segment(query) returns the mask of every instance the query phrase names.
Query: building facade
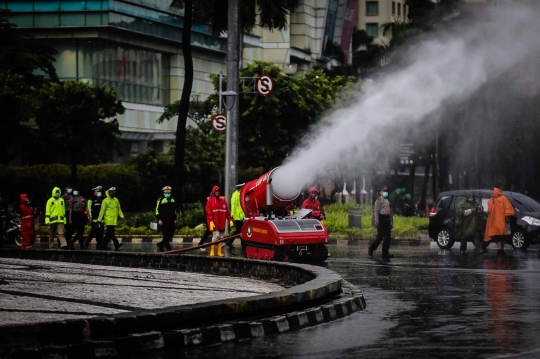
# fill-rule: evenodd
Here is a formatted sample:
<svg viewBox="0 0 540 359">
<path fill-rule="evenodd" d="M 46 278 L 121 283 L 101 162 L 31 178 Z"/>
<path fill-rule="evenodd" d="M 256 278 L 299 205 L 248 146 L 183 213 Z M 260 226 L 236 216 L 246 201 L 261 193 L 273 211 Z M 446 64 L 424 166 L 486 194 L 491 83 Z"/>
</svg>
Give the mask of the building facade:
<svg viewBox="0 0 540 359">
<path fill-rule="evenodd" d="M 164 106 L 179 99 L 184 85 L 184 61 L 181 50 L 181 40 L 183 24 L 183 11 L 170 9 L 171 0 L 62 0 L 0 1 L 0 8 L 10 9 L 13 14 L 11 21 L 21 30 L 39 39 L 58 50 L 55 67 L 61 80 L 74 79 L 96 84 L 107 84 L 114 88 L 126 109 L 126 113 L 118 117 L 124 151 L 115 158 L 115 162 L 122 162 L 128 157 L 144 152 L 151 146 L 157 151 L 167 150 L 167 142 L 174 141 L 177 119 L 158 124 L 156 121 L 164 111 Z M 273 62 L 289 75 L 299 75 L 316 66 L 329 67 L 348 60 L 352 28 L 383 21 L 381 16 L 362 22 L 360 13 L 368 8 L 373 11 L 373 6 L 364 0 L 305 0 L 290 14 L 290 27 L 272 31 L 256 27 L 251 34 L 244 35 L 242 65 L 258 60 Z M 194 24 L 191 42 L 193 47 L 194 69 L 193 93 L 199 93 L 202 99 L 215 91 L 209 76 L 222 72 L 226 76 L 226 37 L 213 37 L 211 27 L 206 24 Z M 339 48 L 344 54 L 342 58 L 332 56 L 332 48 Z M 380 16 L 386 9 L 386 1 L 380 1 Z"/>
</svg>

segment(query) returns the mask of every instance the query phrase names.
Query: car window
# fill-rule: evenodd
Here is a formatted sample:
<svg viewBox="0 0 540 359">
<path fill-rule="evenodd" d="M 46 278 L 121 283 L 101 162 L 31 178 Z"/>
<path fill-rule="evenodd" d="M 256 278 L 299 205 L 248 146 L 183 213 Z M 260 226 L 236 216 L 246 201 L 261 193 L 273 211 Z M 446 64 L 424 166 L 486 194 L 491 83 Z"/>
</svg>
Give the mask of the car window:
<svg viewBox="0 0 540 359">
<path fill-rule="evenodd" d="M 436 207 L 438 210 L 449 207 L 452 199 L 452 196 L 448 195 L 449 196 L 441 196 L 438 202 Z"/>
<path fill-rule="evenodd" d="M 459 196 L 456 196 L 453 203 L 453 206 L 456 210 L 457 208 L 458 207 L 460 202 L 466 197 L 462 195 L 457 195 Z"/>
<path fill-rule="evenodd" d="M 519 196 L 521 197 L 509 197 L 509 199 L 515 208 L 516 207 L 519 211 L 528 212 L 540 212 L 540 204 L 532 199 L 528 197 L 524 196 Z"/>
</svg>

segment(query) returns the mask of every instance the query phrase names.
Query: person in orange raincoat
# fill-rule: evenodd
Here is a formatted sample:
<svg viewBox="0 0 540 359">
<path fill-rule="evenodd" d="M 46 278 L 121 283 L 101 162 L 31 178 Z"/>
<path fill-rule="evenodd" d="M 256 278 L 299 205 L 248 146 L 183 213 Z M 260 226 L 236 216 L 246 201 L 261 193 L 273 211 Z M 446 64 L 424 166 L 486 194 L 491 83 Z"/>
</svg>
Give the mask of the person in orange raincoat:
<svg viewBox="0 0 540 359">
<path fill-rule="evenodd" d="M 488 202 L 488 215 L 485 232 L 484 241 L 492 241 L 496 243 L 499 253 L 504 253 L 504 245 L 511 233 L 509 226 L 509 221 L 507 217 L 515 215 L 513 206 L 507 198 L 502 195 L 502 190 L 494 187 L 491 192 L 492 197 Z"/>
</svg>

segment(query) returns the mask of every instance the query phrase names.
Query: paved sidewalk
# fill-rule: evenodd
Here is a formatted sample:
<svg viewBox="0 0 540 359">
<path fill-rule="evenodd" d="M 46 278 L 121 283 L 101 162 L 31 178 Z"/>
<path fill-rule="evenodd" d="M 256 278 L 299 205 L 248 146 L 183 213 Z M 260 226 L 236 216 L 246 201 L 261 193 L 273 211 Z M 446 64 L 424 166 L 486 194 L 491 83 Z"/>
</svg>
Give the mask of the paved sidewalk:
<svg viewBox="0 0 540 359">
<path fill-rule="evenodd" d="M 283 290 L 281 286 L 274 284 L 247 278 L 224 277 L 195 273 L 147 269 L 103 266 L 71 263 L 0 258 L 0 325 L 29 323 L 80 318 L 134 311 L 144 309 L 154 309 L 240 297 L 252 296 Z"/>
</svg>

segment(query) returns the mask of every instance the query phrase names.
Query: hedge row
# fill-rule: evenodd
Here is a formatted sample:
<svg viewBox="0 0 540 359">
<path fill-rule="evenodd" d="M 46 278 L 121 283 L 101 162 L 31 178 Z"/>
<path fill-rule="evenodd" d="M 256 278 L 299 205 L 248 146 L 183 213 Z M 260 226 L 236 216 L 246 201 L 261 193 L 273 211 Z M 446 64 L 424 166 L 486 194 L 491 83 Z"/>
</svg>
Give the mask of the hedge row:
<svg viewBox="0 0 540 359">
<path fill-rule="evenodd" d="M 124 211 L 135 211 L 139 212 L 151 210 L 155 205 L 157 198 L 161 193 L 160 184 L 156 183 L 156 188 L 149 188 L 142 183 L 141 176 L 133 165 L 106 164 L 82 166 L 78 166 L 78 180 L 76 184 L 70 182 L 71 171 L 68 165 L 58 164 L 40 165 L 18 167 L 4 166 L 0 167 L 0 183 L 2 183 L 1 195 L 10 202 L 18 201 L 20 193 L 26 193 L 32 196 L 33 201 L 36 206 L 44 207 L 47 199 L 51 196 L 52 189 L 59 186 L 63 191 L 66 185 L 78 186 L 82 194 L 87 197 L 92 195 L 91 189 L 98 185 L 102 186 L 106 189 L 113 186 L 117 188 L 117 195 L 121 202 Z"/>
</svg>

